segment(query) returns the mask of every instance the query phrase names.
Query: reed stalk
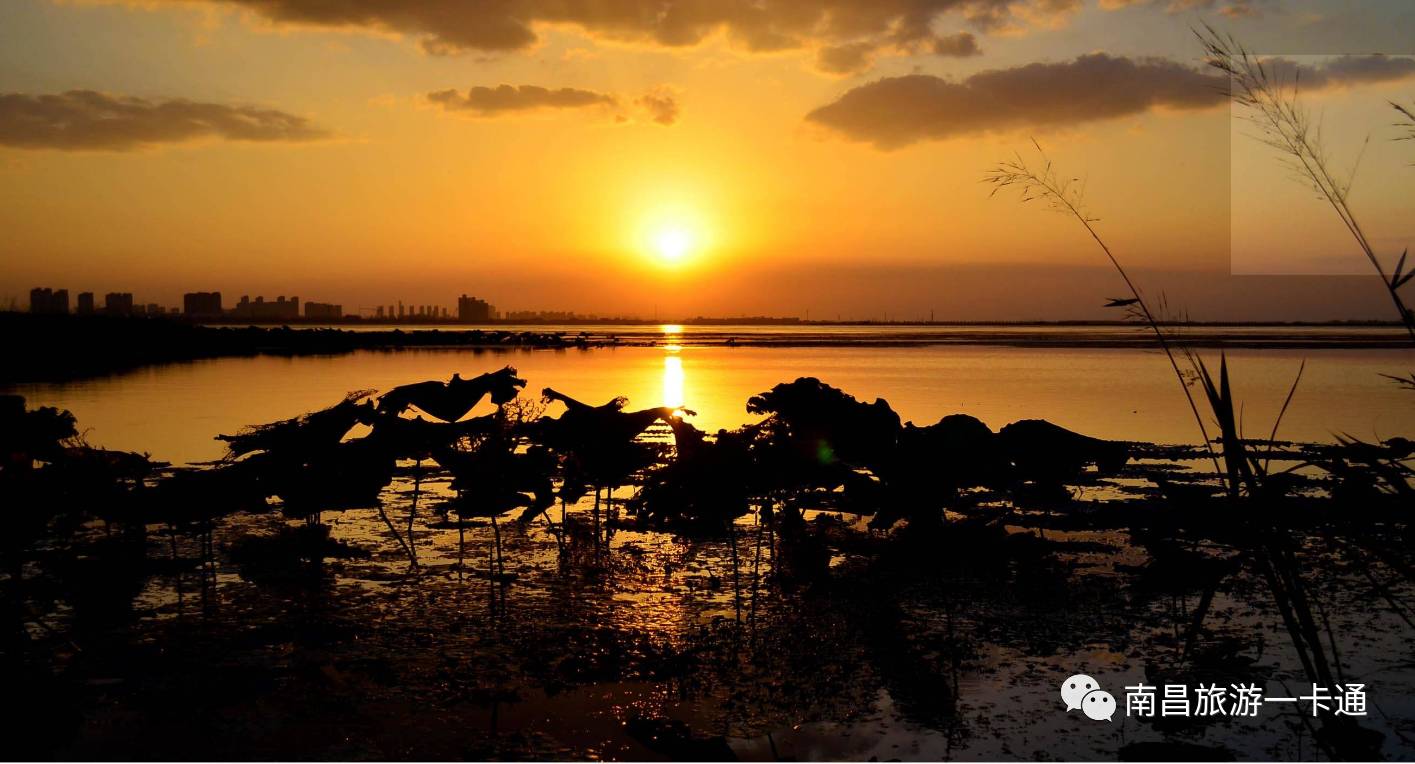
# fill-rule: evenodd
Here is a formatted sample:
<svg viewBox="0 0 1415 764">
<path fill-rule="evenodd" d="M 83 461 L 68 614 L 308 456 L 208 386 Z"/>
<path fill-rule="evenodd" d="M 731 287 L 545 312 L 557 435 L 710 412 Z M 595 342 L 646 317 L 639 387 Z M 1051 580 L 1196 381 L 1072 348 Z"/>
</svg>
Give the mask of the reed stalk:
<svg viewBox="0 0 1415 764">
<path fill-rule="evenodd" d="M 1167 358 L 1180 385 L 1217 475 L 1224 474 L 1202 416 L 1189 388 L 1189 381 L 1198 371 L 1196 360 L 1187 350 L 1180 349 L 1190 367 L 1190 376 L 1181 368 L 1175 345 L 1167 335 L 1156 313 L 1119 259 L 1101 236 L 1095 225 L 1099 220 L 1085 213 L 1082 190 L 1071 180 L 1062 179 L 1039 144 L 1033 140 L 1040 162 L 1040 167 L 1033 166 L 1018 153 L 1013 160 L 1001 162 L 983 178 L 993 186 L 991 196 L 1005 188 L 1014 187 L 1021 191 L 1023 203 L 1038 199 L 1046 201 L 1053 209 L 1074 218 L 1096 243 L 1129 290 L 1130 297 L 1111 301 L 1111 306 L 1128 308 L 1149 327 Z"/>
<path fill-rule="evenodd" d="M 1396 139 L 1398 140 L 1415 140 L 1415 104 L 1409 107 L 1393 101 L 1389 105 L 1397 112 L 1398 118 L 1394 126 L 1403 130 L 1406 134 Z"/>
</svg>

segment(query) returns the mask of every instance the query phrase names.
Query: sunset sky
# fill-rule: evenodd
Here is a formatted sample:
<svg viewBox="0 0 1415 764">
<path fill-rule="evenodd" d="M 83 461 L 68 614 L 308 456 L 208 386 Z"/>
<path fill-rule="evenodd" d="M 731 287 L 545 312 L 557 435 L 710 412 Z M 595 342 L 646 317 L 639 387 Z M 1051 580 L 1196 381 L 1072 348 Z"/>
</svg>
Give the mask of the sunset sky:
<svg viewBox="0 0 1415 764">
<path fill-rule="evenodd" d="M 1360 159 L 1353 200 L 1376 245 L 1393 256 L 1415 239 L 1415 142 L 1401 142 L 1387 100 L 1415 103 L 1415 2 L 1266 0 L 595 0 L 347 0 L 149 0 L 122 2 L 6 0 L 0 12 L 0 299 L 23 306 L 30 286 L 134 292 L 138 300 L 177 304 L 186 290 L 338 302 L 348 311 L 398 301 L 451 305 L 462 291 L 485 297 L 500 308 L 675 316 L 750 314 L 953 319 L 1100 317 L 1104 298 L 1122 292 L 1076 223 L 980 183 L 989 167 L 1040 141 L 1059 168 L 1086 181 L 1088 207 L 1117 252 L 1198 319 L 1387 317 L 1379 286 L 1364 279 L 1299 276 L 1229 279 L 1230 272 L 1363 273 L 1365 265 L 1328 210 L 1235 121 L 1191 30 L 1204 21 L 1301 71 L 1309 105 L 1322 118 L 1335 166 L 1347 171 Z"/>
</svg>

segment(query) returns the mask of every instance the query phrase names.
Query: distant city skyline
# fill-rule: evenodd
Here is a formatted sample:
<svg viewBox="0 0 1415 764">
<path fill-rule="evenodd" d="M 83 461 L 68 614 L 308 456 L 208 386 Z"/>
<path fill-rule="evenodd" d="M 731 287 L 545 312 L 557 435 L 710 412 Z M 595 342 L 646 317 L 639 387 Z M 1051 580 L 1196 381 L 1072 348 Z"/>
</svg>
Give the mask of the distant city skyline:
<svg viewBox="0 0 1415 764">
<path fill-rule="evenodd" d="M 97 305 L 92 291 L 78 292 L 74 308 L 70 310 L 68 288 L 47 286 L 30 288 L 28 304 L 21 306 L 11 300 L 11 309 L 37 314 L 55 314 L 170 315 L 201 319 L 227 319 L 278 320 L 282 319 L 341 320 L 348 318 L 365 318 L 395 320 L 434 320 L 483 321 L 498 318 L 498 312 L 491 303 L 463 293 L 456 299 L 455 310 L 433 303 L 411 304 L 397 301 L 352 313 L 345 311 L 342 304 L 316 301 L 301 301 L 297 294 L 287 297 L 281 293 L 268 301 L 264 295 L 242 295 L 232 304 L 226 302 L 221 291 L 185 292 L 180 307 L 163 306 L 159 303 L 135 302 L 132 292 L 107 293 L 101 306 Z"/>
<path fill-rule="evenodd" d="M 302 299 L 297 296 L 242 294 L 232 300 L 225 291 L 185 292 L 177 300 L 150 301 L 143 293 L 78 291 L 61 286 L 32 287 L 30 294 L 44 289 L 67 294 L 69 313 L 102 312 L 116 299 L 121 313 L 144 313 L 148 307 L 161 307 L 160 313 L 200 318 L 334 320 L 342 319 L 471 322 L 486 320 L 558 321 L 635 319 L 647 321 L 745 317 L 832 321 L 863 321 L 944 322 L 1116 320 L 1124 317 L 1099 302 L 1073 299 L 1063 290 L 1032 295 L 1021 292 L 1009 309 L 997 314 L 980 314 L 980 293 L 993 278 L 987 271 L 966 272 L 939 290 L 938 308 L 911 308 L 908 303 L 882 300 L 874 310 L 836 311 L 821 307 L 775 308 L 721 312 L 654 306 L 648 312 L 567 310 L 557 306 L 509 308 L 462 293 L 442 303 L 435 298 L 350 307 L 350 303 Z M 1166 298 L 1197 308 L 1186 317 L 1197 322 L 1262 321 L 1385 321 L 1390 318 L 1388 306 L 1379 300 L 1379 282 L 1369 277 L 1335 276 L 1236 276 L 1197 272 L 1163 274 Z M 1101 284 L 1110 274 L 1102 269 L 1043 269 L 1032 269 L 1039 283 Z M 923 281 L 917 274 L 890 274 L 892 279 L 879 278 L 879 274 L 857 273 L 853 286 L 903 294 Z M 9 310 L 30 311 L 30 300 L 5 296 L 0 305 Z M 461 298 L 484 304 L 486 312 L 460 313 Z M 1329 305 L 1323 314 L 1309 310 L 1309 305 Z M 93 302 L 86 312 L 82 304 L 86 297 Z M 241 300 L 248 300 L 252 307 L 243 308 Z"/>
</svg>

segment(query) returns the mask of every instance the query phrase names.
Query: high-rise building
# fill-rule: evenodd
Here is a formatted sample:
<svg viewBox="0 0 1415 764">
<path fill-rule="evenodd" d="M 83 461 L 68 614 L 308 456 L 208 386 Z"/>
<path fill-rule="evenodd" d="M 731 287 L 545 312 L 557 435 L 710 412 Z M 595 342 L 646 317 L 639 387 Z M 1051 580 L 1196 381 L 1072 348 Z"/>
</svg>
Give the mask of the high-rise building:
<svg viewBox="0 0 1415 764">
<path fill-rule="evenodd" d="M 307 302 L 305 305 L 304 314 L 306 319 L 331 320 L 337 320 L 343 317 L 342 305 L 337 304 L 333 304 L 314 302 Z"/>
<path fill-rule="evenodd" d="M 77 295 L 76 313 L 80 315 L 92 315 L 95 311 L 94 292 L 82 292 Z"/>
<path fill-rule="evenodd" d="M 483 322 L 488 321 L 492 318 L 494 310 L 491 304 L 483 300 L 463 294 L 458 298 L 458 319 L 463 322 Z"/>
<path fill-rule="evenodd" d="M 112 315 L 118 315 L 123 316 L 132 315 L 133 311 L 133 295 L 130 293 L 121 293 L 115 292 L 105 294 L 104 309 L 105 313 Z"/>
<path fill-rule="evenodd" d="M 66 289 L 35 288 L 30 291 L 30 312 L 38 314 L 67 314 L 69 310 L 69 296 Z"/>
<path fill-rule="evenodd" d="M 198 318 L 215 318 L 223 315 L 222 296 L 220 292 L 195 292 L 184 294 L 182 312 L 189 317 Z"/>
<path fill-rule="evenodd" d="M 285 298 L 282 294 L 273 301 L 268 302 L 261 296 L 257 296 L 254 301 L 243 295 L 237 305 L 232 308 L 230 315 L 237 318 L 261 320 L 280 320 L 297 319 L 300 315 L 298 297 Z"/>
</svg>

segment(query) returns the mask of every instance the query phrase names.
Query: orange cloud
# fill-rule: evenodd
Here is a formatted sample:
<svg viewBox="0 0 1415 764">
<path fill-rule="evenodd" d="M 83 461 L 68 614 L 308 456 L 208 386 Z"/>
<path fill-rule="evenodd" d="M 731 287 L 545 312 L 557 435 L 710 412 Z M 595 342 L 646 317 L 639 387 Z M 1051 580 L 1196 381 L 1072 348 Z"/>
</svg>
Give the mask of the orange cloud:
<svg viewBox="0 0 1415 764">
<path fill-rule="evenodd" d="M 497 87 L 474 86 L 464 93 L 451 89 L 427 93 L 428 101 L 452 112 L 466 112 L 479 117 L 496 117 L 549 109 L 581 109 L 593 107 L 618 107 L 627 100 L 616 94 L 566 87 L 553 89 L 532 85 L 515 86 L 503 84 Z M 631 102 L 645 113 L 648 119 L 661 125 L 668 126 L 676 122 L 680 108 L 673 90 L 666 87 L 658 87 Z M 622 123 L 630 121 L 625 113 L 618 113 L 615 120 Z"/>
<path fill-rule="evenodd" d="M 679 115 L 680 107 L 674 94 L 666 88 L 659 88 L 638 99 L 637 103 L 648 113 L 651 120 L 663 126 L 669 126 L 675 123 Z"/>
<path fill-rule="evenodd" d="M 449 111 L 469 111 L 481 116 L 493 116 L 505 113 L 521 112 L 549 108 L 579 108 L 600 105 L 614 106 L 618 102 L 614 96 L 581 89 L 569 88 L 548 89 L 544 87 L 529 85 L 513 86 L 504 84 L 495 88 L 480 86 L 470 88 L 465 95 L 451 89 L 429 93 L 427 99 Z"/>
</svg>

